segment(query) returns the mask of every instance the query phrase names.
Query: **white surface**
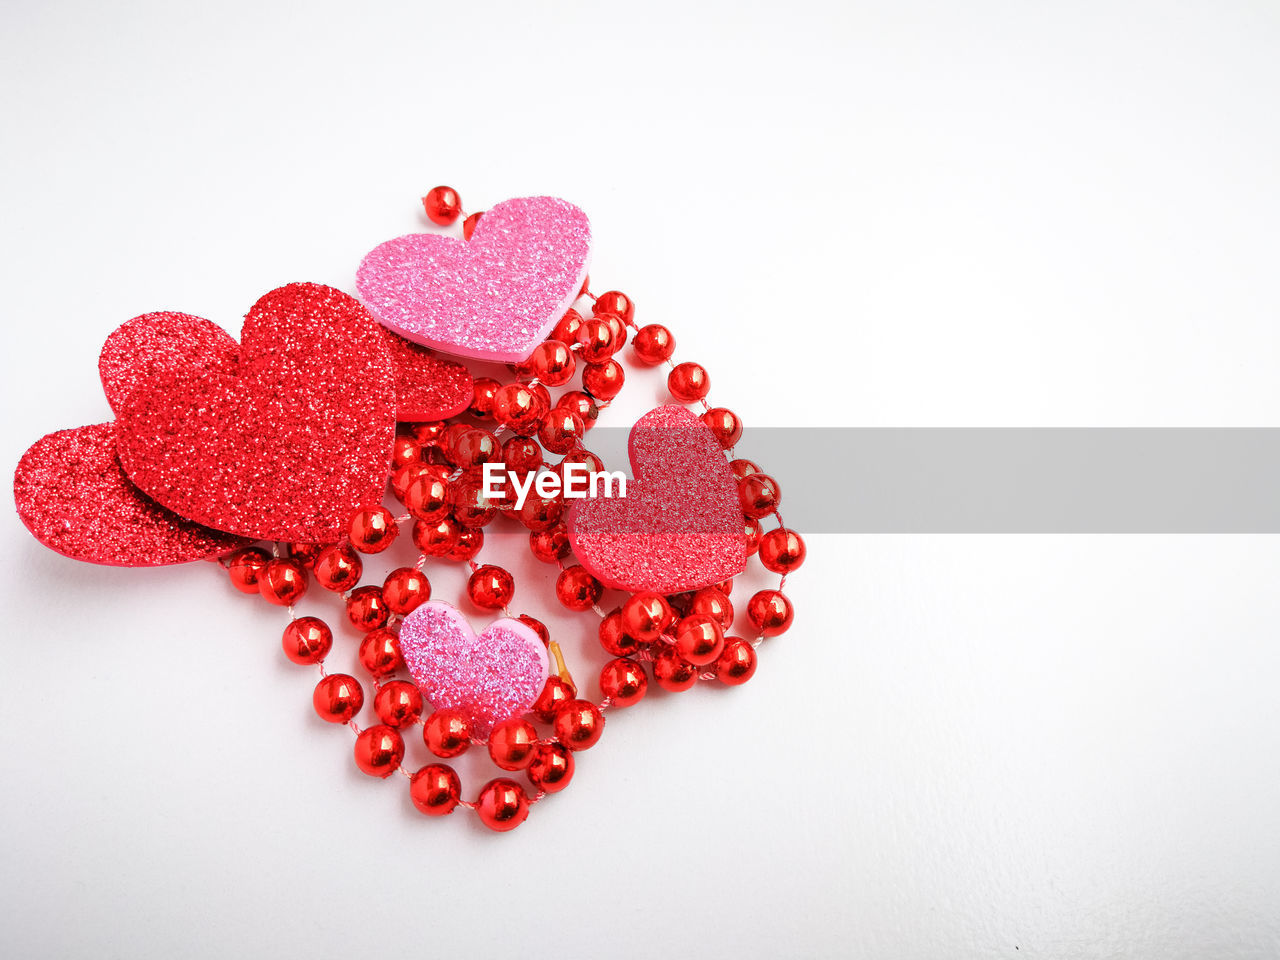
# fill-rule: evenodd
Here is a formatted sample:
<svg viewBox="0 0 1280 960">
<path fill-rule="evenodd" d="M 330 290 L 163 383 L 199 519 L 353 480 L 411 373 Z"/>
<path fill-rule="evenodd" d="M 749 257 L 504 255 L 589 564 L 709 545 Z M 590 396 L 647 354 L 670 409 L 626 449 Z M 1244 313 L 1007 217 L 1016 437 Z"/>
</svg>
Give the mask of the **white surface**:
<svg viewBox="0 0 1280 960">
<path fill-rule="evenodd" d="M 7 4 L 0 13 L 0 196 L 5 330 L 3 462 L 45 432 L 107 417 L 94 365 L 101 340 L 118 322 L 150 309 L 184 309 L 237 329 L 242 312 L 267 288 L 302 278 L 351 287 L 358 258 L 380 240 L 417 228 L 416 197 L 435 182 L 457 185 L 469 209 L 533 191 L 566 195 L 594 217 L 596 287 L 630 291 L 644 319 L 670 323 L 682 356 L 710 366 L 714 398 L 759 425 L 1276 425 L 1279 15 L 1274 4 L 867 4 L 484 5 L 361 5 L 97 3 Z M 7 515 L 0 573 L 9 623 L 0 642 L 0 953 L 11 957 L 362 956 L 411 951 L 443 956 L 723 956 L 1264 958 L 1277 956 L 1280 544 L 1275 537 L 810 537 L 810 560 L 793 581 L 797 626 L 763 649 L 759 676 L 742 689 L 659 697 L 615 718 L 571 786 L 511 835 L 493 837 L 463 817 L 428 823 L 409 810 L 401 783 L 368 781 L 349 762 L 350 737 L 310 714 L 311 674 L 279 656 L 279 613 L 233 595 L 208 566 L 136 572 L 79 566 L 43 550 Z M 622 414 L 640 412 L 659 391 L 634 379 Z"/>
</svg>

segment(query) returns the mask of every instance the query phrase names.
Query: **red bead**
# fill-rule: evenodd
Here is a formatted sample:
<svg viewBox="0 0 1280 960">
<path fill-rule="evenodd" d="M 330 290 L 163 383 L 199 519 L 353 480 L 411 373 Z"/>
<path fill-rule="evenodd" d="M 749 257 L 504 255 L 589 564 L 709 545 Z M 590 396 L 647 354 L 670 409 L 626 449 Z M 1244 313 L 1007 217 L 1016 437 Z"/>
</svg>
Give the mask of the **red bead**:
<svg viewBox="0 0 1280 960">
<path fill-rule="evenodd" d="M 572 449 L 581 439 L 585 432 L 585 426 L 578 415 L 562 408 L 557 408 L 549 412 L 538 432 L 538 436 L 542 446 L 550 452 L 563 454 Z"/>
<path fill-rule="evenodd" d="M 540 720 L 546 723 L 551 723 L 560 705 L 574 699 L 576 695 L 575 685 L 554 674 L 546 680 L 542 691 L 531 707 L 531 712 Z"/>
<path fill-rule="evenodd" d="M 587 473 L 603 471 L 603 461 L 595 454 L 583 448 L 578 448 L 566 455 L 555 465 L 554 470 L 561 479 L 562 485 L 568 482 L 566 475 L 567 467 L 578 464 L 585 466 Z M 578 470 L 574 479 L 575 490 L 582 490 L 584 482 L 581 476 L 582 471 Z"/>
<path fill-rule="evenodd" d="M 578 415 L 582 421 L 585 429 L 590 430 L 598 418 L 599 410 L 593 398 L 584 391 L 575 390 L 564 393 L 557 401 L 555 408 L 568 411 Z"/>
<path fill-rule="evenodd" d="M 467 589 L 468 596 L 472 603 L 479 608 L 487 610 L 500 610 L 510 603 L 514 594 L 514 579 L 508 571 L 496 565 L 483 565 L 474 571 L 468 580 Z"/>
<path fill-rule="evenodd" d="M 725 646 L 717 660 L 714 668 L 718 679 L 727 685 L 739 685 L 748 681 L 755 674 L 757 663 L 756 652 L 750 643 L 742 638 L 731 637 L 726 640 Z"/>
<path fill-rule="evenodd" d="M 611 313 L 597 313 L 598 316 L 609 324 L 612 336 L 610 355 L 615 354 L 625 346 L 627 341 L 627 328 L 621 318 Z"/>
<path fill-rule="evenodd" d="M 327 722 L 336 723 L 346 723 L 359 713 L 364 701 L 363 689 L 355 678 L 344 674 L 331 674 L 322 678 L 317 684 L 313 693 L 313 705 L 318 715 Z"/>
<path fill-rule="evenodd" d="M 387 575 L 382 588 L 383 599 L 391 613 L 404 616 L 431 598 L 431 587 L 428 579 L 422 571 L 408 567 L 402 567 L 394 570 Z"/>
<path fill-rule="evenodd" d="M 239 591 L 252 594 L 259 593 L 259 578 L 271 556 L 263 549 L 250 547 L 241 550 L 232 555 L 227 567 L 229 577 L 234 587 Z"/>
<path fill-rule="evenodd" d="M 723 631 L 718 621 L 709 616 L 701 614 L 690 614 L 679 621 L 675 627 L 675 648 L 682 658 L 695 666 L 704 666 L 714 661 L 723 649 L 724 641 Z"/>
<path fill-rule="evenodd" d="M 421 812 L 429 816 L 441 816 L 451 813 L 459 804 L 461 797 L 461 785 L 457 773 L 449 765 L 432 763 L 422 767 L 412 775 L 410 782 L 410 796 L 415 807 Z"/>
<path fill-rule="evenodd" d="M 438 471 L 440 464 L 416 462 L 407 465 L 391 473 L 391 483 L 393 492 L 397 500 L 403 503 L 406 497 L 408 489 L 415 481 L 424 476 L 432 476 L 438 479 L 447 479 L 447 475 L 452 472 L 450 468 L 445 468 L 445 476 L 439 476 Z M 354 532 L 350 538 L 353 544 L 364 552 L 377 552 L 362 549 Z"/>
<path fill-rule="evenodd" d="M 418 441 L 409 436 L 397 435 L 393 442 L 392 465 L 393 470 L 422 459 L 422 448 Z"/>
<path fill-rule="evenodd" d="M 647 690 L 648 678 L 641 664 L 628 658 L 617 658 L 606 664 L 602 670 L 600 677 L 600 686 L 603 696 L 609 698 L 613 705 L 621 707 L 630 706 L 643 698 Z"/>
<path fill-rule="evenodd" d="M 634 595 L 624 602 L 621 609 L 621 628 L 630 636 L 643 643 L 650 643 L 658 639 L 671 618 L 672 611 L 664 598 L 659 594 L 651 592 L 642 592 Z"/>
<path fill-rule="evenodd" d="M 730 467 L 736 479 L 740 480 L 749 475 L 761 472 L 759 467 L 754 462 L 744 459 L 735 459 L 730 462 Z"/>
<path fill-rule="evenodd" d="M 566 525 L 561 521 L 546 530 L 531 532 L 530 537 L 530 549 L 534 556 L 543 562 L 554 563 L 568 555 L 571 549 L 567 534 Z"/>
<path fill-rule="evenodd" d="M 523 475 L 537 469 L 543 462 L 541 448 L 536 441 L 528 437 L 515 436 L 510 438 L 502 445 L 502 459 L 508 471 L 514 472 L 523 479 Z"/>
<path fill-rule="evenodd" d="M 625 380 L 625 373 L 621 365 L 616 360 L 610 359 L 602 363 L 589 364 L 584 370 L 582 377 L 584 389 L 594 397 L 600 400 L 612 400 L 621 390 Z"/>
<path fill-rule="evenodd" d="M 289 547 L 289 557 L 301 563 L 305 568 L 310 569 L 315 560 L 322 550 L 324 545 L 311 543 L 291 543 Z"/>
<path fill-rule="evenodd" d="M 668 389 L 674 398 L 684 403 L 688 403 L 702 400 L 708 393 L 710 384 L 708 373 L 697 363 L 685 362 L 674 367 L 668 375 Z"/>
<path fill-rule="evenodd" d="M 466 528 L 459 532 L 456 539 L 446 555 L 446 559 L 455 562 L 467 562 L 474 558 L 484 544 L 484 534 L 482 530 L 477 528 Z"/>
<path fill-rule="evenodd" d="M 401 728 L 416 723 L 423 710 L 424 704 L 422 694 L 413 683 L 402 680 L 394 680 L 385 684 L 375 692 L 374 709 L 383 723 L 396 728 Z"/>
<path fill-rule="evenodd" d="M 627 324 L 632 323 L 634 316 L 634 305 L 629 297 L 618 291 L 607 291 L 599 296 L 593 305 L 593 314 L 614 314 Z"/>
<path fill-rule="evenodd" d="M 468 241 L 470 240 L 479 221 L 482 215 L 483 211 L 469 215 L 465 218 L 463 224 L 463 232 L 464 240 Z"/>
<path fill-rule="evenodd" d="M 576 333 L 576 341 L 583 359 L 590 364 L 599 363 L 611 357 L 617 348 L 613 328 L 606 319 L 599 317 L 592 317 L 583 321 Z"/>
<path fill-rule="evenodd" d="M 636 638 L 627 633 L 624 627 L 622 614 L 620 610 L 615 610 L 602 619 L 598 633 L 602 647 L 608 652 L 616 657 L 630 656 L 639 650 L 640 644 Z"/>
<path fill-rule="evenodd" d="M 508 831 L 520 825 L 527 818 L 529 810 L 529 801 L 523 789 L 514 781 L 504 778 L 499 778 L 490 781 L 482 788 L 476 803 L 476 811 L 483 823 L 491 829 L 500 832 Z"/>
<path fill-rule="evenodd" d="M 484 527 L 494 519 L 497 511 L 496 504 L 485 496 L 483 486 L 479 483 L 472 480 L 461 480 L 452 487 L 452 512 L 454 518 L 461 527 L 476 529 Z"/>
<path fill-rule="evenodd" d="M 357 736 L 354 751 L 354 755 L 357 766 L 367 775 L 380 778 L 386 778 L 396 771 L 404 757 L 405 745 L 402 737 L 396 729 L 385 724 L 377 724 L 363 731 Z"/>
<path fill-rule="evenodd" d="M 780 501 L 780 490 L 775 480 L 766 474 L 756 473 L 747 476 L 740 480 L 738 486 L 739 500 L 745 516 L 754 519 L 758 519 L 774 512 Z"/>
<path fill-rule="evenodd" d="M 285 654 L 292 662 L 303 665 L 319 664 L 326 657 L 332 646 L 332 630 L 319 618 L 309 616 L 293 620 L 283 630 L 282 643 Z"/>
<path fill-rule="evenodd" d="M 566 702 L 558 708 L 553 723 L 553 728 L 557 739 L 570 750 L 579 751 L 588 749 L 597 743 L 603 731 L 605 718 L 596 705 L 587 700 L 577 699 Z"/>
<path fill-rule="evenodd" d="M 731 629 L 734 619 L 734 608 L 728 596 L 716 587 L 709 587 L 695 592 L 689 601 L 688 613 L 706 615 L 717 621 L 723 630 Z"/>
<path fill-rule="evenodd" d="M 572 752 L 560 743 L 545 742 L 538 744 L 526 772 L 534 786 L 547 793 L 554 793 L 563 790 L 571 781 L 575 767 L 575 763 Z"/>
<path fill-rule="evenodd" d="M 387 621 L 389 613 L 380 587 L 370 585 L 355 589 L 347 599 L 346 609 L 349 620 L 358 629 L 366 632 L 383 627 Z"/>
<path fill-rule="evenodd" d="M 748 602 L 747 613 L 751 622 L 761 634 L 767 637 L 775 636 L 786 631 L 792 623 L 794 612 L 791 602 L 779 590 L 762 590 L 753 595 Z"/>
<path fill-rule="evenodd" d="M 462 205 L 458 193 L 452 188 L 445 186 L 435 186 L 422 199 L 423 206 L 426 214 L 431 221 L 441 226 L 452 224 L 462 212 Z"/>
<path fill-rule="evenodd" d="M 537 379 L 548 386 L 562 386 L 572 378 L 576 364 L 573 354 L 566 343 L 554 339 L 545 341 L 537 346 L 527 361 Z"/>
<path fill-rule="evenodd" d="M 394 632 L 385 628 L 378 628 L 367 633 L 360 643 L 358 650 L 358 658 L 362 666 L 376 679 L 382 679 L 389 676 L 402 666 L 403 662 L 397 638 Z"/>
<path fill-rule="evenodd" d="M 363 564 L 355 550 L 349 544 L 333 544 L 323 549 L 314 562 L 313 572 L 318 583 L 325 589 L 340 593 L 347 591 L 357 585 L 363 572 Z"/>
<path fill-rule="evenodd" d="M 482 377 L 474 379 L 473 388 L 473 399 L 468 411 L 474 416 L 481 418 L 492 418 L 494 410 L 495 395 L 501 384 L 493 378 Z"/>
<path fill-rule="evenodd" d="M 443 557 L 449 554 L 456 544 L 462 530 L 461 526 L 451 517 L 446 516 L 434 521 L 419 521 L 414 524 L 412 535 L 415 544 L 425 556 Z"/>
<path fill-rule="evenodd" d="M 433 754 L 446 759 L 456 757 L 465 752 L 471 746 L 471 729 L 468 720 L 461 714 L 452 710 L 436 710 L 427 718 L 423 728 L 424 743 Z"/>
<path fill-rule="evenodd" d="M 555 588 L 557 597 L 561 604 L 570 610 L 581 611 L 589 609 L 602 596 L 603 588 L 599 581 L 580 565 L 575 565 L 562 570 L 557 579 Z"/>
<path fill-rule="evenodd" d="M 394 515 L 384 505 L 359 510 L 352 519 L 349 526 L 349 538 L 352 546 L 361 553 L 371 554 L 383 552 L 394 541 L 398 533 L 398 526 L 395 522 Z"/>
<path fill-rule="evenodd" d="M 789 574 L 801 566 L 806 556 L 806 549 L 803 539 L 794 531 L 781 527 L 769 531 L 761 536 L 758 547 L 760 560 L 767 569 L 775 573 Z"/>
<path fill-rule="evenodd" d="M 528 436 L 536 432 L 548 409 L 543 404 L 539 394 L 525 384 L 515 383 L 505 385 L 496 392 L 494 400 L 494 413 L 496 420 L 518 434 Z"/>
<path fill-rule="evenodd" d="M 426 421 L 409 425 L 410 433 L 425 447 L 433 445 L 438 441 L 446 426 L 445 421 Z"/>
<path fill-rule="evenodd" d="M 559 498 L 543 498 L 531 492 L 518 512 L 518 520 L 530 531 L 544 531 L 556 525 L 560 520 L 565 511 L 564 501 Z"/>
<path fill-rule="evenodd" d="M 538 634 L 544 646 L 549 645 L 550 639 L 549 629 L 540 621 L 526 614 L 522 614 L 515 618 L 532 629 Z"/>
<path fill-rule="evenodd" d="M 669 359 L 673 354 L 675 346 L 674 338 L 667 328 L 659 324 L 651 324 L 638 329 L 632 341 L 635 357 L 641 363 L 648 366 L 655 366 Z"/>
<path fill-rule="evenodd" d="M 301 563 L 291 559 L 274 559 L 267 563 L 258 578 L 259 592 L 265 599 L 274 604 L 282 606 L 290 606 L 297 602 L 305 593 L 308 585 L 307 574 Z"/>
<path fill-rule="evenodd" d="M 758 549 L 759 542 L 761 535 L 761 526 L 759 520 L 752 518 L 745 518 L 744 523 L 744 535 L 746 542 L 748 556 L 755 554 Z"/>
<path fill-rule="evenodd" d="M 570 345 L 576 343 L 577 333 L 583 323 L 583 317 L 571 307 L 557 323 L 551 334 L 551 339 Z"/>
<path fill-rule="evenodd" d="M 664 689 L 671 692 L 678 692 L 690 689 L 696 682 L 698 678 L 697 668 L 683 659 L 673 646 L 663 644 L 656 654 L 652 666 L 655 681 Z"/>
<path fill-rule="evenodd" d="M 449 456 L 452 463 L 464 471 L 479 471 L 486 462 L 499 462 L 501 458 L 500 445 L 494 434 L 487 430 L 478 427 L 469 429 L 459 434 L 450 445 Z"/>
<path fill-rule="evenodd" d="M 519 718 L 512 718 L 494 726 L 488 740 L 488 748 L 491 759 L 500 769 L 511 771 L 522 769 L 530 764 L 539 735 L 531 723 Z"/>
<path fill-rule="evenodd" d="M 718 407 L 703 413 L 700 418 L 714 434 L 717 440 L 724 449 L 732 449 L 741 438 L 743 429 L 741 421 L 736 414 L 726 408 Z"/>
</svg>

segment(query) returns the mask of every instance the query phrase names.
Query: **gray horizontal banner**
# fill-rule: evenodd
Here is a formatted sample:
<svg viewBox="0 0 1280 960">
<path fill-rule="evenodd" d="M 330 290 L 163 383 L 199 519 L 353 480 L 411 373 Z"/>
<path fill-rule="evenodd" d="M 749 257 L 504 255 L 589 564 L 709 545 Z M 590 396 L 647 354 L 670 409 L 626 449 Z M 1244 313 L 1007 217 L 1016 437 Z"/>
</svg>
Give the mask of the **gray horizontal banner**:
<svg viewBox="0 0 1280 960">
<path fill-rule="evenodd" d="M 761 428 L 746 430 L 734 454 L 752 460 L 778 481 L 782 492 L 780 511 L 788 527 L 807 533 L 1280 533 L 1280 428 Z M 587 434 L 586 445 L 605 459 L 607 468 L 627 470 L 626 430 L 600 427 Z"/>
</svg>

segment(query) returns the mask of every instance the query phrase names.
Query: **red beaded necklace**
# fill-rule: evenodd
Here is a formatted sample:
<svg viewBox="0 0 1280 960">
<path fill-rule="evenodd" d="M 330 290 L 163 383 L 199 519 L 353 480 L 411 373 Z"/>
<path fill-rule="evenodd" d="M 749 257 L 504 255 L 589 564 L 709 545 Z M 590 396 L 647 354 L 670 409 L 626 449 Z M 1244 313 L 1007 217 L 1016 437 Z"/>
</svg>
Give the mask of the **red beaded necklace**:
<svg viewBox="0 0 1280 960">
<path fill-rule="evenodd" d="M 685 691 L 700 681 L 739 685 L 751 678 L 757 667 L 757 644 L 790 628 L 794 609 L 781 589 L 806 556 L 804 541 L 781 522 L 778 484 L 752 461 L 733 457 L 743 426 L 735 412 L 708 404 L 710 377 L 697 362 L 674 363 L 675 339 L 663 324 L 636 325 L 632 300 L 617 290 L 594 296 L 584 278 L 575 301 L 524 359 L 474 379 L 467 409 L 443 419 L 398 424 L 390 456 L 390 489 L 398 510 L 374 503 L 357 509 L 336 543 L 284 542 L 245 546 L 217 557 L 236 589 L 289 610 L 282 646 L 290 661 L 320 669 L 312 701 L 321 719 L 353 729 L 355 764 L 370 777 L 405 776 L 415 808 L 434 817 L 462 806 L 474 810 L 487 827 L 507 831 L 524 821 L 532 804 L 567 787 L 574 773 L 574 754 L 598 743 L 608 710 L 635 705 L 645 696 L 650 677 L 666 691 Z M 701 408 L 697 420 L 714 438 L 736 483 L 745 552 L 780 577 L 777 588 L 756 591 L 744 605 L 749 636 L 730 635 L 735 621 L 732 578 L 670 593 L 648 589 L 624 590 L 612 610 L 602 608 L 607 587 L 575 556 L 564 493 L 531 488 L 521 504 L 509 486 L 500 497 L 487 496 L 481 477 L 486 464 L 500 465 L 515 479 L 552 471 L 561 482 L 575 465 L 600 472 L 604 463 L 583 444 L 625 382 L 622 351 L 630 338 L 629 358 L 643 367 L 667 366 L 667 390 L 676 402 Z M 435 703 L 412 677 L 399 636 L 408 618 L 431 601 L 432 587 L 426 572 L 434 564 L 468 564 L 465 598 L 473 609 L 505 616 L 475 641 L 506 622 L 508 632 L 533 631 L 543 647 L 542 663 L 554 663 L 527 711 L 483 723 L 474 710 Z M 599 643 L 610 659 L 599 669 L 599 701 L 580 697 L 559 645 L 541 622 L 527 615 L 511 616 L 516 580 L 503 566 L 479 561 L 487 529 L 494 522 L 525 529 L 533 557 L 559 566 L 555 595 L 562 607 L 597 617 Z M 357 676 L 325 669 L 334 644 L 334 630 L 323 618 L 295 611 L 312 581 L 342 600 L 347 620 L 361 636 L 356 657 L 370 687 L 376 723 L 358 723 L 367 695 Z M 472 800 L 465 799 L 460 777 L 449 763 L 474 746 L 483 746 L 500 772 L 524 774 L 533 791 L 507 775 L 490 779 Z M 464 240 L 469 242 L 484 214 L 464 215 L 457 191 L 437 186 L 422 201 L 429 219 L 444 227 L 462 219 Z M 411 565 L 394 568 L 380 582 L 361 585 L 367 557 L 383 553 L 397 541 L 405 524 L 420 555 Z M 38 514 L 28 462 L 38 443 L 20 466 L 16 485 L 20 514 L 40 539 L 69 554 L 47 534 L 47 516 Z M 406 768 L 407 732 L 417 725 L 432 762 Z M 459 643 L 470 643 L 469 628 L 456 624 Z"/>
</svg>

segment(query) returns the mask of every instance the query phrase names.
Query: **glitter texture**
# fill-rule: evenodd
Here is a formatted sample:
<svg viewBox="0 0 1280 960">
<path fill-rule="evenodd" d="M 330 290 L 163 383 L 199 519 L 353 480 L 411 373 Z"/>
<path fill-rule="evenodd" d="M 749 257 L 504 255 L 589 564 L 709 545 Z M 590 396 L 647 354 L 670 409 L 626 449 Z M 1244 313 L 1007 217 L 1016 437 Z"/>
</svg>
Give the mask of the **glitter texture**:
<svg viewBox="0 0 1280 960">
<path fill-rule="evenodd" d="M 715 435 L 693 414 L 682 406 L 666 405 L 649 412 L 634 425 L 629 438 L 629 455 L 635 480 L 628 482 L 626 499 L 587 498 L 576 502 L 568 517 L 568 534 L 572 548 L 583 566 L 606 586 L 631 591 L 652 591 L 669 594 L 699 589 L 742 573 L 748 556 L 736 482 Z"/>
<path fill-rule="evenodd" d="M 14 480 L 14 497 L 20 519 L 40 542 L 59 553 L 76 560 L 117 566 L 136 567 L 167 565 L 220 555 L 247 544 L 246 540 L 200 526 L 176 515 L 144 496 L 127 478 L 116 459 L 115 424 L 106 423 L 53 432 L 34 443 L 19 461 Z"/>
<path fill-rule="evenodd" d="M 437 234 L 411 234 L 383 243 L 366 255 L 357 273 L 357 292 L 376 318 L 388 328 L 410 340 L 457 356 L 510 362 L 526 359 L 578 296 L 589 267 L 590 223 L 580 208 L 552 196 L 505 200 L 483 213 L 469 242 Z"/>
<path fill-rule="evenodd" d="M 385 328 L 381 328 L 392 359 L 396 381 L 396 418 L 408 422 L 442 420 L 460 413 L 468 408 L 474 397 L 474 383 L 471 373 L 461 364 L 435 357 L 430 351 L 395 334 Z"/>
<path fill-rule="evenodd" d="M 459 610 L 443 601 L 430 601 L 412 611 L 401 624 L 399 640 L 402 656 L 414 681 L 434 708 L 457 710 L 471 721 L 475 737 L 486 738 L 494 725 L 527 712 L 541 692 L 550 671 L 546 650 L 535 630 L 514 619 L 497 619 L 477 636 Z"/>
<path fill-rule="evenodd" d="M 173 371 L 191 370 L 231 375 L 235 374 L 240 346 L 231 335 L 211 321 L 187 314 L 172 312 L 157 312 L 138 316 L 122 324 L 107 338 L 99 355 L 99 372 L 108 402 L 117 416 L 132 392 L 139 384 Z"/>
<path fill-rule="evenodd" d="M 340 539 L 354 510 L 380 501 L 389 470 L 394 432 L 395 387 L 388 351 L 376 323 L 355 299 L 333 288 L 315 284 L 291 284 L 268 293 L 255 304 L 245 319 L 235 375 L 203 366 L 162 370 L 131 388 L 118 413 L 117 443 L 120 462 L 131 480 L 146 494 L 182 516 L 213 528 L 258 539 L 329 543 Z"/>
</svg>

